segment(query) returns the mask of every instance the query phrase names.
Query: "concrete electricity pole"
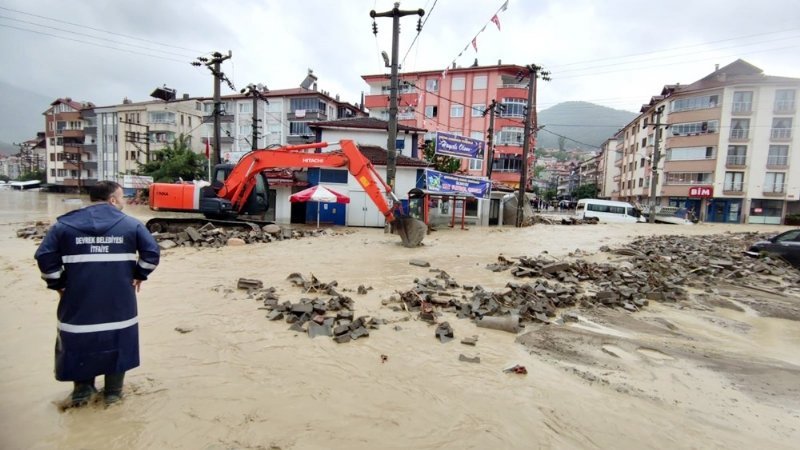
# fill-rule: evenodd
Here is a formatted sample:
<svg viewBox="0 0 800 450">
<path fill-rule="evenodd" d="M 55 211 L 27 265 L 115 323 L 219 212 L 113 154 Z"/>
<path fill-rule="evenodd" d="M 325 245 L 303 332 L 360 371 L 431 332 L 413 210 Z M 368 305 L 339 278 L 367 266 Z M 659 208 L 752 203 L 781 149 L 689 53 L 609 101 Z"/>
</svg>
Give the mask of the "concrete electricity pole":
<svg viewBox="0 0 800 450">
<path fill-rule="evenodd" d="M 664 110 L 664 105 L 657 107 L 656 114 L 656 122 L 650 125 L 655 127 L 654 149 L 651 168 L 650 204 L 650 211 L 648 217 L 648 223 L 655 223 L 656 209 L 656 200 L 658 178 L 658 174 L 657 170 L 660 159 L 660 151 L 659 146 L 661 135 L 661 126 L 664 125 L 660 123 L 661 117 Z"/>
<path fill-rule="evenodd" d="M 190 63 L 194 66 L 204 65 L 209 68 L 214 76 L 214 109 L 213 113 L 214 123 L 214 152 L 212 160 L 212 164 L 218 164 L 221 160 L 221 142 L 220 127 L 221 105 L 221 83 L 224 79 L 230 83 L 225 77 L 224 73 L 221 72 L 221 63 L 226 60 L 231 58 L 232 54 L 230 50 L 226 56 L 218 52 L 212 53 L 212 58 L 198 57 L 198 61 Z"/>
<path fill-rule="evenodd" d="M 396 158 L 397 119 L 398 107 L 398 94 L 399 86 L 398 73 L 400 18 L 409 15 L 419 15 L 421 18 L 424 14 L 424 9 L 410 10 L 399 10 L 400 2 L 395 2 L 393 10 L 377 13 L 373 10 L 370 11 L 370 17 L 373 18 L 373 33 L 377 35 L 377 25 L 374 20 L 377 17 L 388 17 L 392 18 L 393 27 L 392 32 L 391 74 L 390 89 L 390 95 L 389 118 L 387 146 L 387 184 L 395 191 Z M 421 31 L 421 22 L 418 23 L 417 31 Z"/>
<path fill-rule="evenodd" d="M 263 96 L 263 93 L 268 92 L 268 89 L 262 84 L 255 85 L 250 83 L 246 88 L 241 90 L 240 93 L 250 96 L 252 96 L 252 109 L 253 107 L 252 116 L 252 133 L 251 150 L 255 150 L 258 148 L 259 128 L 258 122 L 262 122 L 258 117 L 258 100 L 262 100 L 267 104 L 269 104 L 267 98 Z"/>
<path fill-rule="evenodd" d="M 523 151 L 520 178 L 520 182 L 517 203 L 516 227 L 521 227 L 523 223 L 523 205 L 525 201 L 525 190 L 527 183 L 527 168 L 528 156 L 530 148 L 531 126 L 531 118 L 536 116 L 536 111 L 535 96 L 537 85 L 537 81 L 539 77 L 546 81 L 550 80 L 548 71 L 544 71 L 542 67 L 534 64 L 527 65 L 529 82 L 528 83 L 528 93 L 527 106 L 525 112 L 523 140 Z M 520 74 L 520 82 L 525 76 Z"/>
</svg>

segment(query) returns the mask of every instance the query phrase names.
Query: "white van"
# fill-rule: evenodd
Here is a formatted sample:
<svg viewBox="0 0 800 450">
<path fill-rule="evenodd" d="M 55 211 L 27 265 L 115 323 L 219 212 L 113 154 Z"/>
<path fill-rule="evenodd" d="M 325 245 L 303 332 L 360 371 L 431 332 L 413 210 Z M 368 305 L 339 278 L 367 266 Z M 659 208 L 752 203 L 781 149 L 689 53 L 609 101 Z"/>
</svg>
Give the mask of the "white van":
<svg viewBox="0 0 800 450">
<path fill-rule="evenodd" d="M 646 222 L 638 209 L 631 204 L 626 202 L 613 201 L 594 199 L 582 199 L 578 201 L 575 212 L 575 216 L 580 219 L 595 217 L 601 222 L 616 222 L 627 223 Z"/>
</svg>

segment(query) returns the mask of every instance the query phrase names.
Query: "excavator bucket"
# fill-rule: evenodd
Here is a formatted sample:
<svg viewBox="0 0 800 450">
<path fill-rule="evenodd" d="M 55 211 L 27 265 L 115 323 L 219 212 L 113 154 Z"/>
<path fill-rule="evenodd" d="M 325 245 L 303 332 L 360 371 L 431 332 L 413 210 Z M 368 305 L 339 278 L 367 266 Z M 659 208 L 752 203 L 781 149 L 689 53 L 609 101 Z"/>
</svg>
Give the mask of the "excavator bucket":
<svg viewBox="0 0 800 450">
<path fill-rule="evenodd" d="M 396 219 L 393 224 L 396 232 L 401 238 L 402 242 L 405 247 L 418 247 L 422 242 L 427 233 L 428 228 L 426 223 L 413 217 L 401 216 Z"/>
</svg>

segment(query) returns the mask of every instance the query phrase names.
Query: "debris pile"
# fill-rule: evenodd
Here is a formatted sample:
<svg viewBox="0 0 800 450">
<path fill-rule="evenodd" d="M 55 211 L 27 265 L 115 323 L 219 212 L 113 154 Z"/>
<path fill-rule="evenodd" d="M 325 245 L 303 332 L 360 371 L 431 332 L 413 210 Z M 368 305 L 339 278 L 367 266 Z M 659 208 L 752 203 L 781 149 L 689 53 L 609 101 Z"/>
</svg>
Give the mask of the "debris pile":
<svg viewBox="0 0 800 450">
<path fill-rule="evenodd" d="M 287 228 L 276 225 L 266 225 L 259 231 L 254 230 L 246 231 L 215 227 L 212 223 L 207 223 L 200 228 L 188 227 L 183 231 L 175 233 L 153 233 L 154 238 L 159 242 L 159 246 L 163 249 L 178 247 L 209 247 L 216 248 L 228 245 L 242 245 L 256 243 L 266 243 L 290 239 L 298 239 L 308 237 L 315 237 L 328 234 L 328 230 L 316 229 L 302 230 Z"/>
<path fill-rule="evenodd" d="M 370 330 L 379 328 L 379 320 L 369 316 L 354 317 L 354 301 L 348 296 L 340 294 L 336 289 L 338 282 L 322 283 L 313 274 L 308 281 L 300 273 L 292 273 L 286 278 L 294 285 L 302 289 L 304 293 L 313 293 L 326 297 L 304 298 L 295 303 L 288 301 L 281 302 L 275 288 L 264 288 L 262 281 L 242 278 L 237 281 L 238 289 L 247 289 L 250 294 L 263 303 L 263 309 L 269 311 L 267 318 L 272 321 L 284 320 L 292 331 L 305 333 L 312 338 L 319 336 L 331 337 L 336 343 L 344 343 L 364 337 L 368 337 Z M 365 293 L 369 289 L 359 285 L 358 292 Z"/>
<path fill-rule="evenodd" d="M 44 238 L 50 226 L 50 223 L 46 221 L 38 221 L 27 224 L 21 228 L 16 230 L 16 234 L 17 238 L 40 240 Z"/>
</svg>

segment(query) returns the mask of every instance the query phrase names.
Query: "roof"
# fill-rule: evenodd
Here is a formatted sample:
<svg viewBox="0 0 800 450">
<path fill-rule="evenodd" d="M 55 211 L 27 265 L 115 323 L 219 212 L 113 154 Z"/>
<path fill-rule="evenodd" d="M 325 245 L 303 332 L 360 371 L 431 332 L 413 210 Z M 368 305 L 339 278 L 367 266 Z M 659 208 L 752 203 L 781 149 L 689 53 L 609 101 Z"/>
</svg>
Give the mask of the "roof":
<svg viewBox="0 0 800 450">
<path fill-rule="evenodd" d="M 367 145 L 359 145 L 358 147 L 362 154 L 375 166 L 386 166 L 387 164 L 388 151 L 382 147 Z M 396 166 L 401 167 L 417 167 L 424 168 L 429 167 L 430 164 L 426 161 L 409 157 L 399 154 L 396 157 Z"/>
<path fill-rule="evenodd" d="M 388 130 L 389 122 L 384 120 L 372 117 L 355 117 L 335 120 L 314 122 L 309 124 L 309 127 L 314 128 L 350 128 L 365 129 Z M 398 123 L 398 131 L 409 131 L 426 132 L 426 129 L 403 125 Z"/>
<path fill-rule="evenodd" d="M 91 108 L 95 106 L 90 102 L 78 102 L 73 100 L 69 97 L 64 98 L 59 98 L 54 101 L 49 105 L 54 106 L 61 103 L 65 104 L 78 111 L 85 108 Z"/>
<path fill-rule="evenodd" d="M 687 91 L 694 91 L 721 87 L 734 84 L 759 82 L 760 83 L 781 83 L 790 82 L 799 83 L 800 79 L 796 78 L 773 76 L 765 75 L 761 69 L 741 59 L 738 59 L 732 63 L 718 69 L 699 80 L 686 86 L 669 86 L 674 89 L 670 92 L 675 94 Z"/>
<path fill-rule="evenodd" d="M 527 69 L 523 66 L 507 64 L 505 65 L 500 64 L 496 65 L 460 67 L 453 68 L 448 66 L 447 71 L 448 75 L 472 72 L 507 72 L 512 73 L 515 75 L 519 72 L 527 72 Z M 406 78 L 415 76 L 432 75 L 441 75 L 445 68 L 432 70 L 408 72 L 401 73 L 401 78 Z M 380 74 L 361 75 L 363 80 L 378 78 L 387 78 L 386 74 Z"/>
</svg>

